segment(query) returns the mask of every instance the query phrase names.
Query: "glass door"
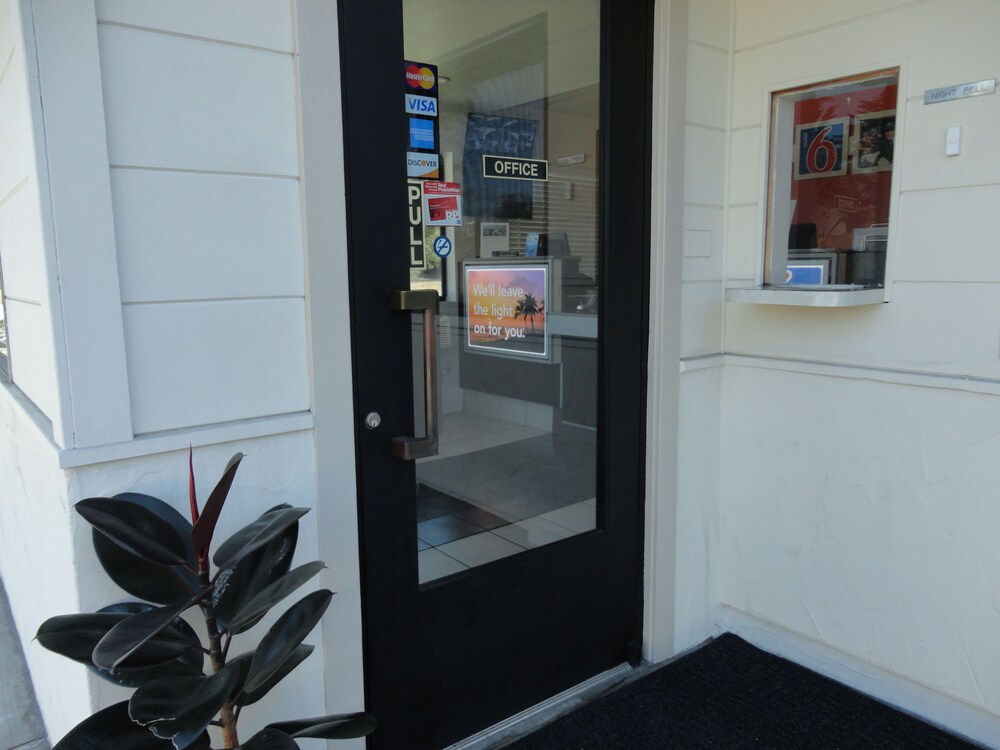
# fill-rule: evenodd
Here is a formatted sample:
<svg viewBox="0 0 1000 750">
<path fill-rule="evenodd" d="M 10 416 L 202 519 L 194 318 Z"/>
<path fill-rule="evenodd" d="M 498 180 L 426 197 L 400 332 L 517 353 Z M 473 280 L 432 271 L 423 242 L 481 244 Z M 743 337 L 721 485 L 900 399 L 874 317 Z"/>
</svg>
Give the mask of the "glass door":
<svg viewBox="0 0 1000 750">
<path fill-rule="evenodd" d="M 445 747 L 640 654 L 642 532 L 649 196 L 650 1 L 546 0 L 491 2 L 484 0 L 341 0 L 341 29 L 359 473 L 367 706 L 379 720 L 371 748 L 420 750 Z"/>
<path fill-rule="evenodd" d="M 456 3 L 403 0 L 404 54 L 401 77 L 407 136 L 407 186 L 413 247 L 409 289 L 435 291 L 440 299 L 432 357 L 436 357 L 437 454 L 417 459 L 415 488 L 419 579 L 423 584 L 597 528 L 597 411 L 599 272 L 600 1 L 590 0 L 501 12 L 488 0 Z M 416 314 L 413 334 L 418 432 L 424 432 L 422 314 Z"/>
</svg>

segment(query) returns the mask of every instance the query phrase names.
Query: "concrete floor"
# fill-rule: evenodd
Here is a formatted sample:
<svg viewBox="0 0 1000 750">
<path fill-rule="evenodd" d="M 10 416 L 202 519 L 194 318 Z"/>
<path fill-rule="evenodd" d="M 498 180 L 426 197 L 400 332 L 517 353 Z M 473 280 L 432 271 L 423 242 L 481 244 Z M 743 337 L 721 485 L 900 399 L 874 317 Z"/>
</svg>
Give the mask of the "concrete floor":
<svg viewBox="0 0 1000 750">
<path fill-rule="evenodd" d="M 32 686 L 12 619 L 5 591 L 0 581 L 0 750 L 49 750 L 45 729 L 39 713 Z"/>
</svg>

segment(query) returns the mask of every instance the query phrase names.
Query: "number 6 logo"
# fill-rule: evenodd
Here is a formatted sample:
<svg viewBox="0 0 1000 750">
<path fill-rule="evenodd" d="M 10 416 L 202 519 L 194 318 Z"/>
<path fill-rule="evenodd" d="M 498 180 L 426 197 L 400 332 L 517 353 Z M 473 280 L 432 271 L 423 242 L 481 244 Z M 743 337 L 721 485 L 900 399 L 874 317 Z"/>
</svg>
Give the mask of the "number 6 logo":
<svg viewBox="0 0 1000 750">
<path fill-rule="evenodd" d="M 845 175 L 847 171 L 847 164 L 845 156 L 845 146 L 849 125 L 849 118 L 839 118 L 834 120 L 805 124 L 796 127 L 795 180 Z"/>
</svg>

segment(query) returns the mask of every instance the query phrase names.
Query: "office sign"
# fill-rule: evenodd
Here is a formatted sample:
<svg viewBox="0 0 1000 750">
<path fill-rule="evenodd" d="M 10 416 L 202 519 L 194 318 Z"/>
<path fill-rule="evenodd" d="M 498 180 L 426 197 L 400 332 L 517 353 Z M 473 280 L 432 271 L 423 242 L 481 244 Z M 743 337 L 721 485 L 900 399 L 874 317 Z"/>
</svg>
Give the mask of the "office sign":
<svg viewBox="0 0 1000 750">
<path fill-rule="evenodd" d="M 542 160 L 483 154 L 483 176 L 489 178 L 529 180 L 536 181 L 547 181 L 547 160 Z"/>
</svg>

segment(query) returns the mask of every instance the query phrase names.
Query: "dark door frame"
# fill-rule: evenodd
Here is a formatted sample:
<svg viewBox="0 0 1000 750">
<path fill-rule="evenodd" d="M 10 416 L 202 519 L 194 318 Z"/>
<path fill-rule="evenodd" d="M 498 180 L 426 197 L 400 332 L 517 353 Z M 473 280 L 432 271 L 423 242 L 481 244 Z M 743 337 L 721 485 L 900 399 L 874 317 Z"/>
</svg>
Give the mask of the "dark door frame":
<svg viewBox="0 0 1000 750">
<path fill-rule="evenodd" d="M 642 633 L 646 375 L 648 349 L 653 0 L 605 0 L 602 6 L 602 79 L 600 153 L 603 200 L 600 207 L 601 281 L 598 498 L 599 530 L 475 569 L 466 575 L 418 588 L 414 545 L 415 509 L 401 488 L 412 481 L 412 469 L 390 458 L 389 442 L 393 436 L 414 434 L 409 372 L 411 330 L 409 316 L 388 310 L 387 293 L 408 286 L 408 270 L 391 248 L 405 248 L 405 176 L 400 156 L 406 149 L 401 80 L 402 16 L 400 0 L 340 0 L 342 73 L 356 415 L 379 411 L 383 423 L 377 431 L 356 427 L 367 706 L 386 721 L 370 740 L 372 748 L 433 748 L 452 743 L 623 662 L 638 660 Z M 505 632 L 544 634 L 549 637 L 518 639 L 516 659 L 505 644 L 484 643 L 474 635 L 493 622 L 503 622 Z M 414 648 L 409 632 L 422 628 L 438 635 Z M 441 675 L 418 671 L 426 664 L 440 665 Z M 379 219 L 378 211 L 401 218 L 399 223 Z"/>
</svg>

